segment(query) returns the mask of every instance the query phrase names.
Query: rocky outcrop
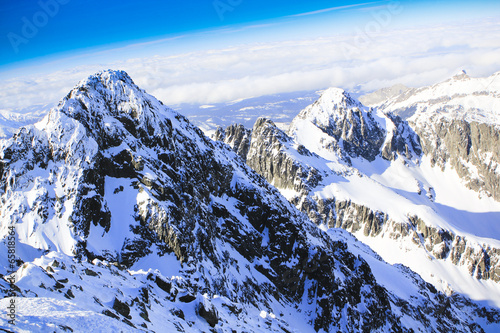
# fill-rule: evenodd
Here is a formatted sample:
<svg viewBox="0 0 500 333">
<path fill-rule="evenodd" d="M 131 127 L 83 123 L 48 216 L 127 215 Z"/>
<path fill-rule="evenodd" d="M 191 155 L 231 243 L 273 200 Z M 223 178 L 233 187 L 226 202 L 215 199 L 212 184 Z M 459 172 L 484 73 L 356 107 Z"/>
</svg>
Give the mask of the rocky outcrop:
<svg viewBox="0 0 500 333">
<path fill-rule="evenodd" d="M 391 123 L 391 128 L 387 130 L 387 138 L 381 149 L 381 155 L 384 159 L 394 161 L 398 156 L 402 156 L 410 161 L 415 158 L 419 158 L 422 154 L 422 150 L 419 136 L 415 132 L 406 121 L 403 120 L 398 116 L 390 114 L 386 114 L 386 116 Z"/>
<path fill-rule="evenodd" d="M 406 222 L 396 222 L 385 213 L 380 211 L 374 211 L 367 207 L 348 201 L 337 201 L 333 199 L 302 198 L 297 196 L 292 201 L 299 209 L 306 213 L 312 221 L 319 225 L 325 225 L 329 228 L 341 228 L 355 234 L 361 231 L 365 237 L 384 237 L 401 243 L 410 242 L 425 249 L 433 258 L 450 261 L 455 265 L 461 267 L 466 267 L 470 275 L 480 280 L 491 280 L 500 284 L 500 250 L 487 244 L 481 244 L 447 230 L 429 226 L 419 216 L 409 216 Z"/>
<path fill-rule="evenodd" d="M 245 160 L 247 164 L 254 170 L 265 177 L 269 182 L 279 188 L 291 189 L 298 192 L 307 191 L 317 186 L 322 181 L 322 173 L 313 167 L 300 162 L 293 156 L 297 153 L 302 156 L 317 156 L 309 151 L 303 145 L 294 146 L 293 140 L 289 137 L 270 120 L 265 118 L 259 118 L 254 125 L 253 129 L 249 130 L 240 125 L 233 125 L 225 129 L 219 129 L 214 136 L 215 140 L 221 141 L 227 144 Z M 236 137 L 244 137 L 242 141 L 231 139 Z M 245 155 L 241 156 L 244 152 L 247 151 Z M 246 142 L 248 138 L 251 142 Z"/>
<path fill-rule="evenodd" d="M 469 122 L 462 120 L 449 120 L 442 118 L 427 124 L 418 123 L 414 125 L 422 140 L 423 153 L 430 156 L 432 162 L 443 168 L 449 163 L 466 182 L 469 188 L 492 197 L 500 202 L 500 149 L 500 131 L 498 127 L 492 124 Z"/>
<path fill-rule="evenodd" d="M 486 244 L 479 244 L 470 240 L 466 237 L 457 235 L 449 231 L 433 227 L 427 226 L 423 220 L 413 215 L 409 219 L 416 235 L 415 239 L 421 239 L 423 245 L 428 252 L 438 259 L 449 260 L 454 264 L 458 266 L 465 266 L 471 275 L 478 279 L 486 280 L 490 279 L 495 282 L 500 282 L 500 250 L 492 247 Z"/>
<path fill-rule="evenodd" d="M 302 111 L 295 117 L 290 126 L 288 134 L 295 139 L 301 145 L 301 138 L 296 135 L 298 129 L 311 124 L 320 130 L 329 137 L 329 141 L 325 143 L 325 147 L 343 157 L 347 162 L 351 158 L 362 157 L 370 161 L 374 160 L 379 153 L 385 138 L 385 131 L 374 118 L 372 112 L 350 96 L 348 93 L 341 89 L 331 88 L 324 92 L 316 102 Z"/>
<path fill-rule="evenodd" d="M 312 166 L 299 162 L 292 154 L 298 154 L 305 157 L 314 155 L 302 146 L 292 147 L 293 141 L 270 120 L 263 118 L 259 118 L 253 127 L 250 147 L 246 159 L 247 164 L 254 170 L 265 177 L 270 183 L 279 188 L 292 189 L 298 192 L 306 191 L 316 187 L 322 179 L 322 173 Z"/>
<path fill-rule="evenodd" d="M 251 130 L 247 129 L 241 124 L 234 124 L 224 128 L 218 127 L 216 131 L 213 136 L 214 140 L 223 142 L 229 145 L 233 151 L 237 153 L 245 161 L 249 150 L 252 132 Z"/>
</svg>

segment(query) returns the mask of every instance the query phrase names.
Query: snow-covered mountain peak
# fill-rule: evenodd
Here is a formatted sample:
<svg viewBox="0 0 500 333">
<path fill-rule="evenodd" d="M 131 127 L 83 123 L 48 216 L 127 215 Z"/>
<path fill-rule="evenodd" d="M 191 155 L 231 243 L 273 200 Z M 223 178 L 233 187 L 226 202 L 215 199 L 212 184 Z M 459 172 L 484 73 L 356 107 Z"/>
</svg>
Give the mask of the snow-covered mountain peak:
<svg viewBox="0 0 500 333">
<path fill-rule="evenodd" d="M 97 72 L 82 80 L 78 83 L 76 87 L 88 86 L 93 85 L 91 86 L 95 86 L 102 85 L 100 86 L 110 87 L 119 84 L 119 81 L 129 85 L 135 85 L 133 81 L 130 77 L 125 71 L 119 70 L 115 70 L 107 69 L 109 70 L 104 70 Z"/>
<path fill-rule="evenodd" d="M 334 131 L 338 131 L 338 125 L 346 119 L 350 122 L 354 121 L 364 119 L 369 110 L 365 107 L 357 100 L 350 96 L 350 94 L 344 90 L 339 88 L 330 88 L 325 90 L 317 101 L 300 112 L 292 122 L 289 131 L 292 137 L 301 122 L 305 121 L 313 124 L 324 132 Z"/>
<path fill-rule="evenodd" d="M 43 121 L 20 130 L 12 139 L 0 142 L 0 237 L 0 252 L 7 254 L 7 239 L 13 227 L 19 267 L 14 274 L 19 330 L 34 331 L 70 330 L 169 332 L 247 331 L 258 332 L 382 332 L 397 331 L 460 332 L 481 331 L 482 327 L 497 329 L 500 313 L 456 294 L 448 297 L 403 267 L 389 266 L 346 233 L 336 232 L 324 233 L 223 143 L 211 141 L 185 119 L 136 86 L 124 72 L 104 71 L 79 83 Z M 290 140 L 271 122 L 260 118 L 252 132 L 259 141 L 251 142 L 251 149 L 263 148 L 254 157 L 272 156 L 274 175 L 297 175 L 289 189 L 310 191 L 331 181 L 347 183 L 347 177 L 329 172 L 330 161 L 324 161 L 310 151 L 314 149 L 373 160 L 379 153 L 385 134 L 380 126 L 385 118 L 349 99 L 348 95 L 332 89 L 310 110 L 312 116 L 331 103 L 329 127 L 323 127 L 306 119 L 296 129 L 300 137 L 319 141 L 310 149 Z M 5 255 L 0 257 L 0 300 L 6 310 L 13 287 L 6 274 L 13 268 Z M 371 220 L 370 231 L 379 232 L 385 215 L 360 208 L 358 216 Z M 242 148 L 249 139 L 249 132 L 238 126 L 224 136 Z M 324 207 L 347 205 L 341 196 L 337 203 L 333 200 L 317 202 Z M 366 177 L 369 187 L 353 186 L 367 192 L 380 188 Z M 0 316 L 0 327 L 6 327 L 6 316 Z M 348 176 L 357 182 L 362 178 L 355 173 Z M 339 216 L 331 210 L 325 217 Z M 53 314 L 44 309 L 60 309 Z"/>
<path fill-rule="evenodd" d="M 78 83 L 61 101 L 58 106 L 53 109 L 46 118 L 36 125 L 41 131 L 50 125 L 50 119 L 58 116 L 54 114 L 61 113 L 74 119 L 84 126 L 90 136 L 98 142 L 101 150 L 118 146 L 124 142 L 131 146 L 134 141 L 143 144 L 152 145 L 159 144 L 164 145 L 171 135 L 171 129 L 179 127 L 191 132 L 199 130 L 188 123 L 186 118 L 166 106 L 161 102 L 138 87 L 124 71 L 105 70 L 97 73 Z"/>
<path fill-rule="evenodd" d="M 351 157 L 356 157 L 360 156 L 371 161 L 377 155 L 385 137 L 383 119 L 374 115 L 371 109 L 364 106 L 343 89 L 331 88 L 324 92 L 317 101 L 300 112 L 291 123 L 288 134 L 299 143 L 307 147 L 318 146 L 312 151 L 329 160 L 336 160 L 339 156 L 347 161 Z"/>
<path fill-rule="evenodd" d="M 500 72 L 485 78 L 474 78 L 467 75 L 463 70 L 459 73 L 442 82 L 429 86 L 407 91 L 381 104 L 380 108 L 385 112 L 391 112 L 411 121 L 419 123 L 428 123 L 444 118 L 451 120 L 461 120 L 500 125 Z"/>
<path fill-rule="evenodd" d="M 340 88 L 329 88 L 323 92 L 317 102 L 320 106 L 322 111 L 332 114 L 332 113 L 337 112 L 351 108 L 362 108 L 363 106 L 360 102 L 355 99 L 346 91 Z"/>
<path fill-rule="evenodd" d="M 154 117 L 153 113 L 166 113 L 171 115 L 172 111 L 165 107 L 161 102 L 138 87 L 128 75 L 125 71 L 109 70 L 96 73 L 79 82 L 59 104 L 58 109 L 69 115 L 75 115 L 79 113 L 88 113 L 96 115 L 95 112 L 107 113 L 112 116 L 121 116 L 125 114 L 132 118 L 142 121 L 147 121 Z M 74 104 L 75 99 L 80 106 Z"/>
</svg>

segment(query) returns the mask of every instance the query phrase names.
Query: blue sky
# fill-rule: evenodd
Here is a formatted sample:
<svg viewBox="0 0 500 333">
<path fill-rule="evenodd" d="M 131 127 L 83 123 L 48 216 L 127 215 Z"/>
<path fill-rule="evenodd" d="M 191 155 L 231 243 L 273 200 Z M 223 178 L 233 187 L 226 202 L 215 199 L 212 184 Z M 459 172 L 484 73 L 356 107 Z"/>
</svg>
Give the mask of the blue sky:
<svg viewBox="0 0 500 333">
<path fill-rule="evenodd" d="M 17 109 L 34 104 L 55 102 L 81 79 L 99 70 L 110 68 L 127 70 L 138 84 L 168 104 L 187 102 L 209 103 L 257 96 L 261 94 L 325 88 L 331 86 L 346 88 L 361 87 L 367 91 L 398 83 L 416 86 L 431 84 L 443 79 L 459 68 L 466 68 L 474 76 L 488 75 L 500 69 L 500 0 L 474 1 L 337 1 L 315 0 L 304 1 L 266 0 L 146 0 L 142 1 L 120 0 L 2 0 L 0 4 L 0 108 Z"/>
<path fill-rule="evenodd" d="M 0 9 L 1 17 L 0 23 L 2 51 L 0 61 L 2 65 L 57 53 L 93 47 L 115 45 L 145 39 L 150 40 L 200 31 L 256 22 L 271 21 L 277 18 L 319 10 L 335 6 L 349 6 L 357 3 L 351 1 L 335 2 L 323 0 L 295 1 L 235 0 L 182 0 L 145 0 L 141 1 L 131 0 L 110 1 L 94 0 L 64 0 L 18 1 L 1 1 Z"/>
<path fill-rule="evenodd" d="M 299 33 L 317 28 L 322 24 L 327 25 L 335 21 L 338 28 L 347 28 L 355 22 L 364 19 L 365 15 L 362 9 L 384 5 L 391 1 L 374 1 L 370 2 L 314 0 L 302 1 L 276 0 L 144 0 L 112 0 L 108 1 L 96 0 L 22 0 L 5 0 L 0 2 L 0 43 L 1 47 L 0 66 L 51 55 L 65 55 L 79 51 L 93 49 L 106 49 L 122 46 L 132 42 L 147 41 L 205 31 L 263 23 L 289 23 L 301 26 Z M 405 22 L 415 24 L 430 18 L 440 19 L 447 18 L 462 14 L 487 13 L 493 8 L 499 9 L 498 1 L 480 1 L 476 2 L 456 1 L 396 1 L 406 7 Z M 265 33 L 273 35 L 286 33 L 285 28 L 279 31 L 269 28 Z"/>
</svg>

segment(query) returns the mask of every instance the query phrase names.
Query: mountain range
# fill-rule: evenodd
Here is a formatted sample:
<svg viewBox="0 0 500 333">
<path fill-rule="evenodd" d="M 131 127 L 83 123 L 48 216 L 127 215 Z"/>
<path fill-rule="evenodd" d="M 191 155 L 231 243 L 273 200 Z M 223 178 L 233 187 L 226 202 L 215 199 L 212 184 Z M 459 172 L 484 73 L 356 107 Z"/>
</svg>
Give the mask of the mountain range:
<svg viewBox="0 0 500 333">
<path fill-rule="evenodd" d="M 15 270 L 7 255 L 0 257 L 1 327 L 6 331 L 17 331 L 229 332 L 492 332 L 500 330 L 500 214 L 498 154 L 498 73 L 487 79 L 473 79 L 463 74 L 431 87 L 410 90 L 369 108 L 341 89 L 331 87 L 293 119 L 286 133 L 267 118 L 259 118 L 251 129 L 240 124 L 217 129 L 213 141 L 187 119 L 135 85 L 126 72 L 106 70 L 81 81 L 38 123 L 21 127 L 11 138 L 0 141 L 0 233 L 2 252 L 7 254 L 15 242 Z M 13 298 L 16 305 L 15 326 L 8 322 L 7 309 Z"/>
</svg>

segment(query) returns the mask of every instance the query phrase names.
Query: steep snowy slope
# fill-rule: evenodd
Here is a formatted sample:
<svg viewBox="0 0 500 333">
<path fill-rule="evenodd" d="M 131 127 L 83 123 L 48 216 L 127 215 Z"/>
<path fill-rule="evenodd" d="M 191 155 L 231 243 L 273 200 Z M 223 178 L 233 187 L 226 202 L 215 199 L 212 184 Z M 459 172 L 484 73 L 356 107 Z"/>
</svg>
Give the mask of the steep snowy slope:
<svg viewBox="0 0 500 333">
<path fill-rule="evenodd" d="M 313 104 L 301 112 L 294 120 L 287 135 L 269 121 L 259 119 L 253 128 L 246 158 L 247 164 L 264 176 L 301 210 L 307 213 L 311 219 L 324 228 L 341 227 L 351 232 L 371 246 L 389 262 L 407 265 L 444 292 L 459 291 L 479 300 L 485 300 L 500 307 L 500 202 L 484 194 L 496 179 L 489 179 L 479 195 L 452 163 L 437 165 L 432 154 L 422 143 L 431 136 L 423 137 L 407 122 L 392 114 L 365 107 L 341 89 L 329 89 Z M 492 156 L 498 155 L 498 145 L 483 145 L 482 154 Z M 496 174 L 495 165 L 492 161 L 486 168 Z M 498 137 L 498 131 L 493 131 L 489 138 Z M 455 142 L 455 147 L 459 147 L 461 142 Z M 237 151 L 246 151 L 239 146 Z"/>
<path fill-rule="evenodd" d="M 446 296 L 405 268 L 388 266 L 365 247 L 360 247 L 346 235 L 322 232 L 224 144 L 212 142 L 183 117 L 137 87 L 124 72 L 104 71 L 83 80 L 38 124 L 23 128 L 9 140 L 0 141 L 1 211 L 2 264 L 0 326 L 16 331 L 146 331 L 165 332 L 250 331 L 254 332 L 373 331 L 456 331 L 471 332 L 500 328 L 500 311 L 475 303 L 460 295 Z M 17 268 L 11 275 L 7 255 L 8 236 L 14 234 Z M 13 301 L 9 293 L 16 293 L 16 327 L 8 324 L 7 307 Z M 373 274 L 368 261 L 376 268 Z"/>
</svg>

